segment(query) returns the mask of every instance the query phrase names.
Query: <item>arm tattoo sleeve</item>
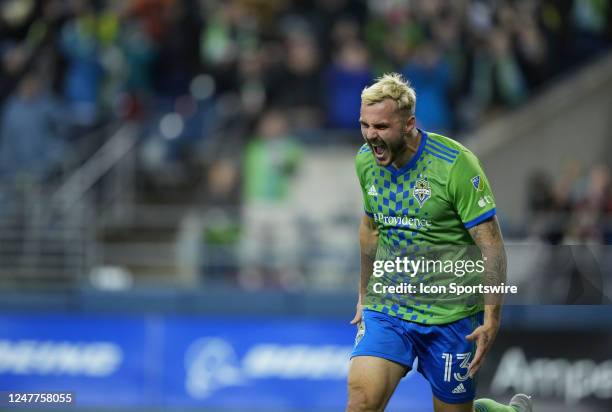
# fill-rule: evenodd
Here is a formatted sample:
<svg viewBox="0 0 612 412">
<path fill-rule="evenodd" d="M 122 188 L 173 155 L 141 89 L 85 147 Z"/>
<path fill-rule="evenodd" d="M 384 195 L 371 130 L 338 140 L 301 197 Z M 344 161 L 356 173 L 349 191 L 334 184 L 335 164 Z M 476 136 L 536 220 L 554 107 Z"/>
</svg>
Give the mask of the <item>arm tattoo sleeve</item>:
<svg viewBox="0 0 612 412">
<path fill-rule="evenodd" d="M 484 261 L 485 272 L 483 282 L 484 285 L 499 285 L 506 281 L 507 273 L 507 260 L 502 235 L 496 218 L 494 217 L 470 229 L 469 232 L 482 254 Z M 485 296 L 485 302 L 488 304 L 501 304 L 503 299 L 503 295 L 490 294 Z"/>
</svg>

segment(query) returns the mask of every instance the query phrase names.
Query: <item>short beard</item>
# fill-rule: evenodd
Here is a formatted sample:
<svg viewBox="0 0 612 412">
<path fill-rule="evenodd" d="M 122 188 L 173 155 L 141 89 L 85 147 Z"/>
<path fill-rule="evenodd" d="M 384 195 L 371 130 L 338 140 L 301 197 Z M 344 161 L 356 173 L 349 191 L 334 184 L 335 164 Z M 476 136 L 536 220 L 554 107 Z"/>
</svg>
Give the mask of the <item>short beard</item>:
<svg viewBox="0 0 612 412">
<path fill-rule="evenodd" d="M 388 146 L 390 155 L 390 164 L 397 160 L 405 151 L 410 150 L 409 143 L 411 137 L 409 132 L 401 132 L 401 137 L 394 146 Z"/>
</svg>

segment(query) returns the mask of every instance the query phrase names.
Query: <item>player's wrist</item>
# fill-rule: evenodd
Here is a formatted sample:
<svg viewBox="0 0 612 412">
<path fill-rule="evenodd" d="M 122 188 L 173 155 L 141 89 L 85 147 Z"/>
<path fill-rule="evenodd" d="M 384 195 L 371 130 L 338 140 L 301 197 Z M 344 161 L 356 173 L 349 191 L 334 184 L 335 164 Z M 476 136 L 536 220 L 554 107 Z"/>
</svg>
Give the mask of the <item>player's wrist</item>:
<svg viewBox="0 0 612 412">
<path fill-rule="evenodd" d="M 501 320 L 500 318 L 492 317 L 485 317 L 484 321 L 483 326 L 490 328 L 494 328 L 496 330 L 500 328 Z"/>
</svg>

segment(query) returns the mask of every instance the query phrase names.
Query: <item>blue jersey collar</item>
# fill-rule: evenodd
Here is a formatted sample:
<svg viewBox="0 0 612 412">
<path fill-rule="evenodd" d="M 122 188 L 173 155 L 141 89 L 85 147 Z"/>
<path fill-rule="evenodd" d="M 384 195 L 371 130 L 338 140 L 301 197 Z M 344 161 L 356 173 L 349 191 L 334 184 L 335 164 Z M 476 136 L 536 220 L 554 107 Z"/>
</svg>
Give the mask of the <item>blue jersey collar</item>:
<svg viewBox="0 0 612 412">
<path fill-rule="evenodd" d="M 421 134 L 422 137 L 418 148 L 416 152 L 412 157 L 407 164 L 402 167 L 403 168 L 398 169 L 391 164 L 384 167 L 390 171 L 395 176 L 401 175 L 410 170 L 416 165 L 421 156 L 428 137 L 428 134 L 424 131 L 417 128 L 417 129 Z"/>
</svg>

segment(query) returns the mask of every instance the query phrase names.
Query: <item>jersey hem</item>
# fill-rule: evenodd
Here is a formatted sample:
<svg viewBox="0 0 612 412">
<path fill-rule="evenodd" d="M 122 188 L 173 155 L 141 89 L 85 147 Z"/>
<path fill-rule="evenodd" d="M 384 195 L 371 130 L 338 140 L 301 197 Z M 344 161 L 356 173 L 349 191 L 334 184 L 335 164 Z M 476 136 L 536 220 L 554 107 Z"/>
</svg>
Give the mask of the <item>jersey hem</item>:
<svg viewBox="0 0 612 412">
<path fill-rule="evenodd" d="M 463 312 L 457 315 L 446 317 L 440 320 L 430 323 L 429 322 L 425 323 L 414 320 L 407 319 L 397 314 L 392 314 L 383 312 L 382 310 L 378 310 L 369 305 L 364 305 L 362 310 L 368 310 L 377 312 L 382 313 L 388 316 L 392 316 L 401 320 L 426 326 L 440 326 L 450 324 L 469 317 L 481 312 L 485 309 L 485 308 L 477 306 L 472 310 L 468 312 Z"/>
</svg>

